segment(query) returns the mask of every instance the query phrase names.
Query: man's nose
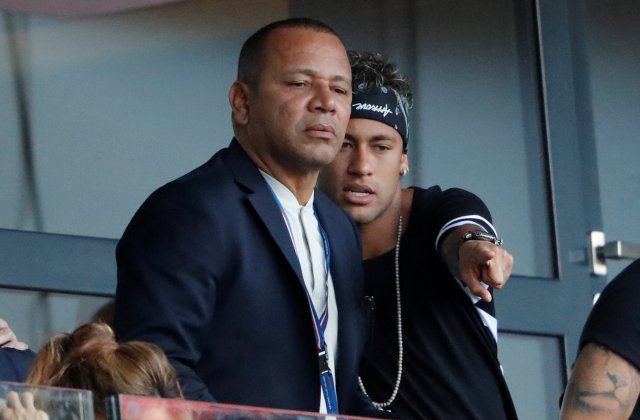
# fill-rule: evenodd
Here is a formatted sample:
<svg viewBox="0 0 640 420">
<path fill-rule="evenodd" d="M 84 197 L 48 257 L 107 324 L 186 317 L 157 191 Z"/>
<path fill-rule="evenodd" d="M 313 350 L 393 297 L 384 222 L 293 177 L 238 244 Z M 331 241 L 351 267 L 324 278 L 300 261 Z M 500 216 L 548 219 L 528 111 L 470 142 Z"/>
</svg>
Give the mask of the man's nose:
<svg viewBox="0 0 640 420">
<path fill-rule="evenodd" d="M 325 112 L 334 112 L 336 104 L 335 99 L 335 93 L 331 90 L 329 86 L 323 85 L 317 85 L 314 90 L 314 96 L 311 102 L 311 106 L 313 111 Z"/>
<path fill-rule="evenodd" d="M 372 172 L 372 166 L 369 158 L 369 154 L 366 147 L 357 147 L 353 151 L 348 169 L 351 174 L 358 175 L 370 175 Z"/>
</svg>

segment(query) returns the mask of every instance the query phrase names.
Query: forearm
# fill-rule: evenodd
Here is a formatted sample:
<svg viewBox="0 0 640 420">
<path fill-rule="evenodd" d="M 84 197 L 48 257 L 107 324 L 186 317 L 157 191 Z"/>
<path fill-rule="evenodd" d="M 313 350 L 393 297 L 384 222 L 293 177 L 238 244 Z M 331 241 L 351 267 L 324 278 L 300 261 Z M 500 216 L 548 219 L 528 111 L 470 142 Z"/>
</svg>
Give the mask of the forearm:
<svg viewBox="0 0 640 420">
<path fill-rule="evenodd" d="M 455 277 L 459 277 L 460 273 L 460 248 L 463 242 L 462 236 L 467 232 L 474 230 L 485 230 L 474 224 L 465 224 L 463 225 L 452 229 L 445 233 L 445 237 L 440 243 L 439 252 L 443 260 L 449 269 L 449 270 Z"/>
<path fill-rule="evenodd" d="M 507 251 L 500 247 L 502 241 L 497 238 L 493 226 L 489 226 L 490 231 L 475 224 L 462 224 L 451 230 L 441 243 L 441 255 L 451 273 L 465 284 L 474 295 L 488 302 L 492 300 L 491 292 L 486 287 L 502 288 L 510 276 L 513 264 L 513 258 Z"/>
<path fill-rule="evenodd" d="M 175 369 L 186 399 L 213 401 L 205 383 L 196 371 L 196 365 L 201 357 L 207 322 L 211 317 L 215 300 L 215 283 L 196 264 L 177 258 L 177 251 L 170 255 L 159 255 L 152 258 L 130 249 L 125 241 L 117 250 L 118 270 L 118 285 L 115 304 L 114 328 L 119 340 L 139 340 L 153 343 L 162 349 Z"/>
</svg>

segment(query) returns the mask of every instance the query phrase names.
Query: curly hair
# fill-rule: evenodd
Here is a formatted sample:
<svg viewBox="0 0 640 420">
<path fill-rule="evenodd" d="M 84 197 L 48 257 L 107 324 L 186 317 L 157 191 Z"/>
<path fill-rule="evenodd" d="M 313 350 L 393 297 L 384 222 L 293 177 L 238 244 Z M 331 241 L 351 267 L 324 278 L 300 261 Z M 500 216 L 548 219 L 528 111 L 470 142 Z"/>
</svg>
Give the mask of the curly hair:
<svg viewBox="0 0 640 420">
<path fill-rule="evenodd" d="M 105 400 L 109 395 L 121 393 L 125 394 L 151 396 L 166 398 L 184 398 L 176 374 L 162 350 L 153 344 L 139 341 L 132 341 L 120 343 L 116 342 L 114 332 L 107 324 L 100 322 L 91 322 L 80 326 L 70 334 L 55 334 L 47 341 L 37 355 L 27 380 L 27 384 L 54 386 L 89 390 L 93 392 L 96 418 L 106 419 Z"/>
<path fill-rule="evenodd" d="M 364 92 L 374 86 L 390 88 L 396 92 L 404 106 L 407 110 L 411 108 L 413 104 L 413 96 L 409 82 L 407 77 L 399 71 L 396 65 L 385 56 L 381 54 L 367 51 L 362 52 L 350 50 L 348 54 L 352 70 L 352 88 L 354 93 L 360 92 Z"/>
</svg>

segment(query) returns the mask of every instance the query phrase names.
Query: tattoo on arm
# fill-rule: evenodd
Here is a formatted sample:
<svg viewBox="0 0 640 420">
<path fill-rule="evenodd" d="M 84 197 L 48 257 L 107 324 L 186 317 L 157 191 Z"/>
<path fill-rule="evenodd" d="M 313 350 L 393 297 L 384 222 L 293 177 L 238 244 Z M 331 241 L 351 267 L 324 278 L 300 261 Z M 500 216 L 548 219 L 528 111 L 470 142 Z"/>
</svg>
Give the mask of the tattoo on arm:
<svg viewBox="0 0 640 420">
<path fill-rule="evenodd" d="M 583 418 L 600 418 L 597 416 L 605 416 L 610 419 L 623 418 L 627 419 L 636 404 L 640 390 L 640 376 L 638 370 L 624 359 L 608 349 L 595 343 L 590 343 L 581 350 L 575 365 L 565 393 L 562 410 L 562 419 L 569 419 L 579 416 Z"/>
<path fill-rule="evenodd" d="M 580 408 L 587 411 L 599 411 L 603 408 L 598 403 L 599 399 L 604 400 L 608 400 L 614 403 L 614 408 L 616 407 L 625 408 L 627 401 L 619 399 L 615 392 L 620 388 L 624 388 L 630 384 L 623 379 L 619 379 L 617 375 L 608 371 L 606 374 L 611 383 L 601 390 L 576 390 L 574 403 Z M 599 401 L 602 403 L 607 401 Z"/>
</svg>

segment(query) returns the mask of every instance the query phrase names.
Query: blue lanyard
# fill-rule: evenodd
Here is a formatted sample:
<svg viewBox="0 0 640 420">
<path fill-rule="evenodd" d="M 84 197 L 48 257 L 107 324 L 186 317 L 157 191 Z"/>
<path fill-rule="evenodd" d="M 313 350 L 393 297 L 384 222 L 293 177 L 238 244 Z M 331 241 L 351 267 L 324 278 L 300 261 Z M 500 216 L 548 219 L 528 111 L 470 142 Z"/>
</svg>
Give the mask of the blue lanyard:
<svg viewBox="0 0 640 420">
<path fill-rule="evenodd" d="M 328 287 L 330 260 L 330 249 L 327 235 L 320 224 L 320 232 L 323 239 L 323 244 L 325 252 L 325 258 L 326 276 L 325 281 L 326 299 L 325 308 L 320 319 L 317 315 L 310 296 L 308 292 L 306 294 L 314 322 L 317 347 L 318 351 L 318 359 L 320 370 L 320 381 L 325 400 L 327 410 L 327 414 L 339 414 L 336 389 L 329 363 L 329 359 L 324 334 L 328 321 L 328 298 Z"/>
<path fill-rule="evenodd" d="M 339 414 L 338 409 L 337 394 L 335 388 L 335 384 L 329 363 L 329 358 L 326 343 L 324 336 L 326 327 L 328 323 L 329 311 L 328 307 L 329 295 L 328 286 L 330 270 L 330 248 L 328 238 L 324 229 L 319 223 L 320 232 L 322 238 L 325 257 L 325 291 L 326 298 L 324 310 L 319 318 L 317 314 L 311 298 L 306 287 L 304 287 L 313 320 L 314 330 L 317 346 L 320 375 L 320 383 L 324 397 L 327 410 L 327 414 Z M 289 220 L 281 203 L 271 187 L 269 187 L 279 207 L 282 216 L 289 232 L 290 237 L 293 243 L 293 236 Z"/>
</svg>

